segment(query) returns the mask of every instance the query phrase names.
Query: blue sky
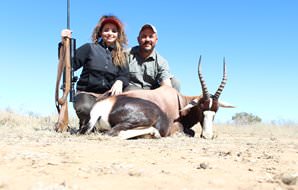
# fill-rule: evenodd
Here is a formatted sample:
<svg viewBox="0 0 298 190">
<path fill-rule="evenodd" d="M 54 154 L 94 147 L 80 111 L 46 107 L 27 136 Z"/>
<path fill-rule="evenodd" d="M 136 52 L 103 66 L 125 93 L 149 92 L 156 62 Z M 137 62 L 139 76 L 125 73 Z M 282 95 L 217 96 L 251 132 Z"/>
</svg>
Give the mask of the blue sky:
<svg viewBox="0 0 298 190">
<path fill-rule="evenodd" d="M 298 0 L 246 0 L 242 1 L 230 0 L 222 0 L 204 1 L 198 0 L 168 1 L 164 0 L 138 1 L 129 0 L 125 1 L 113 0 L 108 1 L 94 0 L 83 1 L 79 0 L 71 0 L 71 28 L 78 47 L 84 43 L 89 42 L 93 28 L 101 15 L 106 14 L 113 14 L 119 17 L 125 24 L 130 47 L 137 44 L 136 38 L 140 27 L 145 23 L 151 23 L 155 25 L 158 31 L 159 39 L 156 49 L 168 60 L 172 73 L 180 80 L 183 94 L 188 95 L 201 95 L 201 89 L 197 75 L 197 61 L 202 54 L 202 71 L 210 92 L 215 93 L 222 78 L 222 68 L 223 56 L 226 60 L 228 76 L 228 81 L 220 99 L 238 106 L 234 109 L 220 109 L 216 117 L 216 121 L 229 121 L 235 113 L 244 112 L 251 113 L 260 117 L 265 121 L 298 121 L 297 115 L 298 99 L 298 9 Z M 58 61 L 57 54 L 57 45 L 60 40 L 60 31 L 66 27 L 66 0 L 37 1 L 33 0 L 11 0 L 0 2 L 0 17 L 2 26 L 0 32 L 1 71 L 0 78 L 0 109 L 11 109 L 25 113 L 31 112 L 42 115 L 56 114 L 54 95 Z M 73 114 L 72 105 L 69 111 Z"/>
</svg>

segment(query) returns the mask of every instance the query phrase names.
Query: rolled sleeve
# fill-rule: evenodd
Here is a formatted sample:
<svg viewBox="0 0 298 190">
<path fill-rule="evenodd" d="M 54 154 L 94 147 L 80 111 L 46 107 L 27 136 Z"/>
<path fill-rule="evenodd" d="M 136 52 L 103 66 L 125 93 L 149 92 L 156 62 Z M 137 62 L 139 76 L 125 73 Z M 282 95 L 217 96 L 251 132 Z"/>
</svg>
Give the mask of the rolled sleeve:
<svg viewBox="0 0 298 190">
<path fill-rule="evenodd" d="M 170 73 L 170 69 L 168 63 L 164 58 L 160 57 L 158 61 L 158 82 L 160 83 L 165 80 L 168 79 L 172 78 L 174 76 Z"/>
</svg>

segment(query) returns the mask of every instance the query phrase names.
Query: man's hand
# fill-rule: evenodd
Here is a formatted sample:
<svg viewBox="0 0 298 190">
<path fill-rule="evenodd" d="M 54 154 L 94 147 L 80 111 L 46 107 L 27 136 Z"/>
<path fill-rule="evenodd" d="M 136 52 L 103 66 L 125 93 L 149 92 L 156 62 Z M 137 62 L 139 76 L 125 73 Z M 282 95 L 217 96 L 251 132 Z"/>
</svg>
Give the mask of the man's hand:
<svg viewBox="0 0 298 190">
<path fill-rule="evenodd" d="M 161 86 L 166 85 L 172 87 L 171 79 L 166 79 L 161 82 Z"/>
</svg>

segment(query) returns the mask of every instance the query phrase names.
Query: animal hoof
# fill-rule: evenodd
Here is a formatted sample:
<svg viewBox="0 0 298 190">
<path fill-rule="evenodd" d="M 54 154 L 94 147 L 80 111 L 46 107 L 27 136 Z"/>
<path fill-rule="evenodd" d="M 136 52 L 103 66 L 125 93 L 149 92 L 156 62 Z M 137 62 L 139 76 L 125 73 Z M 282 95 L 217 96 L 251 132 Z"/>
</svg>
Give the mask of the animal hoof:
<svg viewBox="0 0 298 190">
<path fill-rule="evenodd" d="M 57 132 L 64 132 L 68 130 L 69 126 L 66 124 L 62 122 L 58 122 L 60 121 L 56 122 L 54 126 L 54 130 Z"/>
<path fill-rule="evenodd" d="M 113 136 L 114 137 L 118 135 L 118 131 L 117 133 L 116 131 L 112 129 L 106 132 L 106 134 L 110 136 Z"/>
<path fill-rule="evenodd" d="M 77 134 L 86 134 L 86 133 L 88 129 L 88 127 L 81 127 L 77 132 Z"/>
</svg>

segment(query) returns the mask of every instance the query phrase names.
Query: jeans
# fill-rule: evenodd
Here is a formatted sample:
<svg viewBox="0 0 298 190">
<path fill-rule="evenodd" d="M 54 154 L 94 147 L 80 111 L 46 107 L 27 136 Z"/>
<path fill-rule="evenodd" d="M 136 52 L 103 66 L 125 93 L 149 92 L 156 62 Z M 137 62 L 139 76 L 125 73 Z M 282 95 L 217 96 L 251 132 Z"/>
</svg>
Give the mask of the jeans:
<svg viewBox="0 0 298 190">
<path fill-rule="evenodd" d="M 80 129 L 82 125 L 87 124 L 90 119 L 90 112 L 92 107 L 95 103 L 96 102 L 96 98 L 94 95 L 86 93 L 78 93 L 74 98 L 74 100 L 73 105 L 77 115 L 80 121 Z"/>
</svg>

